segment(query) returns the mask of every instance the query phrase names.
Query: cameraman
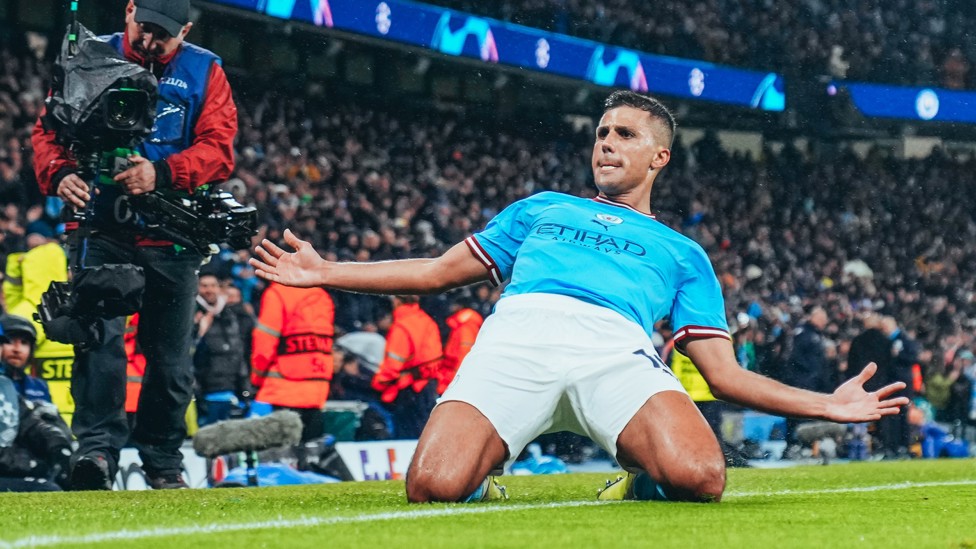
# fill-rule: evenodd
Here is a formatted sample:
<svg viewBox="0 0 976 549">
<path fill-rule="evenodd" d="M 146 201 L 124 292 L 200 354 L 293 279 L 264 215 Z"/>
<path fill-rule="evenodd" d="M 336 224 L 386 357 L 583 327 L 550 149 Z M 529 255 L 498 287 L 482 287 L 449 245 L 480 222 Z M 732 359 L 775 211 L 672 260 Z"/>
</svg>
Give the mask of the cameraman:
<svg viewBox="0 0 976 549">
<path fill-rule="evenodd" d="M 146 278 L 138 342 L 146 357 L 147 366 L 132 438 L 139 448 L 144 470 L 153 488 L 184 488 L 180 447 L 186 435 L 184 416 L 192 395 L 193 379 L 189 350 L 200 253 L 140 234 L 137 228 L 119 222 L 113 211 L 130 195 L 141 195 L 154 190 L 169 190 L 190 194 L 203 185 L 227 179 L 233 169 L 233 142 L 237 129 L 237 113 L 226 77 L 216 54 L 183 41 L 191 28 L 189 0 L 130 0 L 125 9 L 125 31 L 103 38 L 127 59 L 152 71 L 159 81 L 156 118 L 152 133 L 138 149 L 139 156 L 130 156 L 131 166 L 113 177 L 114 184 L 99 184 L 95 190 L 77 175 L 77 161 L 38 120 L 32 138 L 35 154 L 35 171 L 42 191 L 80 209 L 94 198 L 89 236 L 68 241 L 72 270 L 109 264 L 133 264 L 143 268 Z M 80 447 L 72 469 L 71 485 L 74 490 L 109 489 L 117 470 L 119 451 L 130 436 L 125 413 L 126 356 L 123 348 L 124 317 L 103 321 L 104 337 L 87 351 L 78 351 L 73 370 L 71 391 L 77 405 L 72 427 Z"/>
<path fill-rule="evenodd" d="M 58 491 L 67 483 L 67 467 L 71 457 L 71 437 L 66 425 L 53 405 L 31 401 L 19 395 L 10 379 L 0 376 L 0 492 Z"/>
</svg>

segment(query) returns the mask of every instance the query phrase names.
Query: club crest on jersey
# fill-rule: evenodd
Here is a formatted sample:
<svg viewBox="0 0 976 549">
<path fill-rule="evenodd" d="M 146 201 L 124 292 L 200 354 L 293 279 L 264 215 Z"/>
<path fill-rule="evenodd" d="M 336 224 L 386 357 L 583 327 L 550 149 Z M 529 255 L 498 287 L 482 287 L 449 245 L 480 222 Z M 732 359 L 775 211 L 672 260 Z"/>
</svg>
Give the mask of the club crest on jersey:
<svg viewBox="0 0 976 549">
<path fill-rule="evenodd" d="M 610 224 L 617 225 L 621 224 L 623 221 L 623 219 L 619 217 L 607 214 L 596 214 L 596 218 Z"/>
</svg>

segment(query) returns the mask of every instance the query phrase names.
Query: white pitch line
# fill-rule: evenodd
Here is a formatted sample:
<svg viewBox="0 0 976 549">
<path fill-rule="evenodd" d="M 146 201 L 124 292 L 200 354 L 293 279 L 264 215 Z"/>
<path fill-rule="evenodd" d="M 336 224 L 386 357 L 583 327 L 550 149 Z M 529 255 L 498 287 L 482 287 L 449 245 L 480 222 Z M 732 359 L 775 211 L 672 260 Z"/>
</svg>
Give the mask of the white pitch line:
<svg viewBox="0 0 976 549">
<path fill-rule="evenodd" d="M 603 505 L 607 502 L 595 501 L 574 501 L 572 502 L 555 502 L 546 504 L 478 505 L 349 516 L 329 517 L 302 517 L 295 519 L 280 519 L 257 522 L 223 524 L 215 523 L 203 525 L 144 529 L 140 530 L 122 530 L 75 536 L 30 536 L 9 541 L 0 541 L 0 549 L 14 549 L 24 547 L 40 547 L 64 544 L 90 544 L 115 541 L 127 541 L 152 538 L 196 534 L 209 534 L 264 529 L 282 529 L 391 520 L 433 518 L 448 516 L 481 514 L 514 511 Z"/>
<path fill-rule="evenodd" d="M 960 480 L 954 481 L 912 482 L 904 482 L 885 485 L 858 487 L 849 487 L 830 489 L 792 490 L 786 490 L 762 492 L 727 492 L 724 497 L 748 497 L 769 496 L 802 495 L 832 494 L 845 493 L 870 492 L 916 488 L 948 486 L 976 485 L 976 480 Z"/>
<path fill-rule="evenodd" d="M 29 536 L 9 541 L 0 540 L 0 549 L 17 549 L 25 547 L 41 547 L 68 544 L 92 544 L 116 541 L 130 541 L 143 539 L 196 534 L 211 534 L 266 529 L 283 529 L 392 520 L 434 518 L 447 516 L 485 514 L 517 511 L 591 506 L 611 504 L 620 502 L 590 501 L 555 502 L 544 504 L 478 505 L 334 517 L 302 517 L 295 519 L 280 519 L 257 522 L 221 524 L 217 523 L 202 525 L 132 530 L 122 530 L 75 536 Z M 737 498 L 870 492 L 944 486 L 976 485 L 976 480 L 960 480 L 958 481 L 910 482 L 871 486 L 808 490 L 788 490 L 761 492 L 728 492 L 725 497 Z"/>
</svg>

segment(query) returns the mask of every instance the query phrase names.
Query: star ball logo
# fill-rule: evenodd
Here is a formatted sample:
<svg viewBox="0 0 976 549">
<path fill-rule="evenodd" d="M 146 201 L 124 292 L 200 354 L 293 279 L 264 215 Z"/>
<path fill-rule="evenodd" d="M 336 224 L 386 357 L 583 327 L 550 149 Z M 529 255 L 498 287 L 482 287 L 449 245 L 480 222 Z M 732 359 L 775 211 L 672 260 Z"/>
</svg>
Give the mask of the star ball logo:
<svg viewBox="0 0 976 549">
<path fill-rule="evenodd" d="M 543 69 L 547 68 L 551 58 L 550 55 L 550 45 L 546 39 L 543 38 L 538 40 L 536 44 L 535 57 L 537 66 Z"/>
<path fill-rule="evenodd" d="M 695 68 L 690 72 L 688 81 L 689 91 L 694 97 L 700 97 L 703 93 L 705 89 L 705 75 L 703 71 L 698 68 Z"/>
<path fill-rule="evenodd" d="M 391 15 L 392 11 L 386 2 L 381 2 L 377 7 L 376 11 L 375 22 L 377 27 L 377 31 L 382 35 L 386 35 L 389 31 L 392 25 Z"/>
</svg>

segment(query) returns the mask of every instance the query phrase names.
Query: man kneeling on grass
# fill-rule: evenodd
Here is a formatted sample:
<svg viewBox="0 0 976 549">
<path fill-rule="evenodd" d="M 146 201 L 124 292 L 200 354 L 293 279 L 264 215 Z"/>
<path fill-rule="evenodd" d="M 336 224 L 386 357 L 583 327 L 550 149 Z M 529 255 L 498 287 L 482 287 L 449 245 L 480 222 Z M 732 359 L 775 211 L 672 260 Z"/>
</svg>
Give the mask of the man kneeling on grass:
<svg viewBox="0 0 976 549">
<path fill-rule="evenodd" d="M 509 283 L 453 381 L 436 406 L 420 438 L 405 483 L 410 502 L 485 500 L 504 495 L 490 474 L 518 455 L 525 445 L 543 432 L 566 430 L 588 436 L 609 452 L 629 473 L 602 491 L 600 498 L 719 501 L 725 488 L 725 461 L 716 437 L 670 370 L 658 357 L 650 338 L 655 322 L 669 316 L 677 346 L 693 360 L 718 398 L 772 414 L 862 423 L 897 413 L 908 399 L 890 397 L 905 386 L 899 382 L 869 393 L 862 386 L 877 370 L 873 363 L 830 395 L 797 389 L 739 368 L 732 350 L 720 287 L 705 252 L 693 241 L 657 222 L 650 210 L 653 181 L 670 160 L 675 121 L 667 108 L 655 99 L 625 90 L 610 94 L 594 138 L 592 168 L 598 195 L 590 200 L 546 191 L 511 204 L 483 229 L 435 259 L 412 259 L 372 263 L 336 263 L 323 260 L 310 245 L 286 231 L 285 242 L 297 251 L 291 254 L 265 239 L 251 261 L 261 278 L 294 286 L 314 286 L 382 294 L 419 294 L 440 292 L 476 282 Z"/>
</svg>

